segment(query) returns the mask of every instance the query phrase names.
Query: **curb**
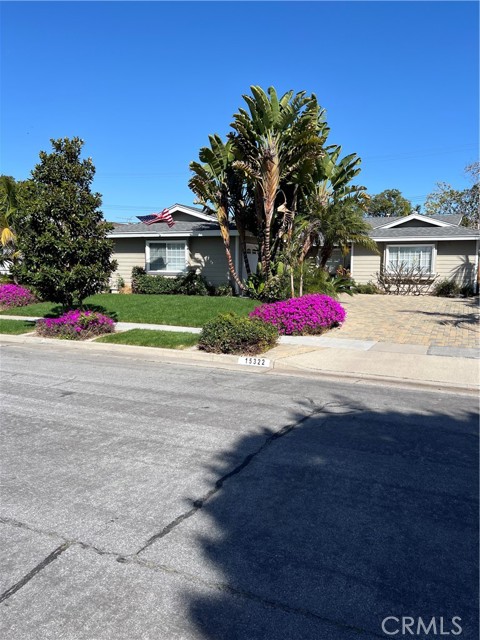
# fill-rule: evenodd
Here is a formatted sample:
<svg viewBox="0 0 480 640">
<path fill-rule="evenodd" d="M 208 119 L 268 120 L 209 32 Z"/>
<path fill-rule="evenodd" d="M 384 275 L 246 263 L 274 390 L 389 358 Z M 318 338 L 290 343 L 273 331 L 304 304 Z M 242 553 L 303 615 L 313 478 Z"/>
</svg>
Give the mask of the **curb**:
<svg viewBox="0 0 480 640">
<path fill-rule="evenodd" d="M 300 367 L 290 363 L 282 362 L 283 358 L 292 356 L 269 357 L 269 352 L 263 355 L 271 360 L 271 367 L 265 368 L 250 367 L 238 364 L 239 355 L 205 353 L 197 350 L 179 350 L 129 345 L 98 343 L 91 341 L 82 342 L 78 341 L 64 341 L 52 338 L 43 338 L 28 334 L 16 335 L 0 334 L 0 344 L 18 344 L 42 346 L 55 346 L 59 348 L 76 351 L 103 352 L 113 356 L 119 355 L 141 359 L 148 361 L 159 361 L 173 364 L 178 363 L 187 365 L 208 367 L 215 366 L 219 368 L 268 375 L 292 375 L 341 382 L 405 388 L 416 390 L 422 389 L 429 391 L 461 393 L 468 395 L 478 394 L 478 387 L 474 385 L 437 382 L 433 380 L 413 381 L 403 378 L 376 375 L 313 369 L 306 367 Z"/>
</svg>

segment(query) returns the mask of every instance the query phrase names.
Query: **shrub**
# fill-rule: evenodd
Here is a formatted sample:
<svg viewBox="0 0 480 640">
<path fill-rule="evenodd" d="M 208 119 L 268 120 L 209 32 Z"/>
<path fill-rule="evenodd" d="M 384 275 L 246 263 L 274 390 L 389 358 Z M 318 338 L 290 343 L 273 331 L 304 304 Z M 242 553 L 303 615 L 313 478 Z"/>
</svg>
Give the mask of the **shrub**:
<svg viewBox="0 0 480 640">
<path fill-rule="evenodd" d="M 355 283 L 355 289 L 357 293 L 362 294 L 381 294 L 382 292 L 376 284 L 371 281 L 369 281 L 369 282 L 365 284 L 361 284 Z"/>
<path fill-rule="evenodd" d="M 303 277 L 303 291 L 307 294 L 320 293 L 337 299 L 340 293 L 345 293 L 352 296 L 356 291 L 355 281 L 351 278 L 350 271 L 341 266 L 338 267 L 335 274 L 331 275 L 324 269 L 317 266 L 315 260 L 311 259 L 305 265 Z M 299 274 L 296 274 L 296 285 L 298 289 Z"/>
<path fill-rule="evenodd" d="M 273 325 L 269 325 L 258 319 L 252 319 L 238 316 L 232 313 L 220 315 L 204 325 L 200 336 L 198 348 L 209 352 L 248 355 L 255 355 L 263 352 L 275 346 L 278 338 L 278 331 Z"/>
<path fill-rule="evenodd" d="M 337 298 L 338 294 L 332 281 L 332 277 L 323 269 L 319 268 L 312 262 L 305 270 L 303 284 L 303 291 L 307 294 L 322 294 L 327 295 L 333 298 Z"/>
<path fill-rule="evenodd" d="M 10 308 L 24 306 L 31 304 L 35 302 L 35 298 L 31 291 L 21 286 L 14 284 L 0 284 L 0 308 Z"/>
<path fill-rule="evenodd" d="M 131 277 L 131 281 L 132 293 L 138 293 L 137 289 L 138 287 L 137 283 L 139 277 L 146 275 L 146 272 L 144 268 L 139 266 L 135 266 L 132 268 Z"/>
<path fill-rule="evenodd" d="M 280 260 L 271 264 L 270 277 L 266 279 L 261 262 L 258 262 L 256 272 L 251 274 L 245 284 L 248 295 L 253 299 L 265 302 L 274 302 L 288 298 L 290 289 L 289 278 L 285 264 Z"/>
<path fill-rule="evenodd" d="M 92 337 L 114 332 L 115 324 L 112 319 L 99 313 L 91 311 L 72 310 L 57 318 L 44 318 L 37 321 L 36 326 L 36 331 L 40 336 L 76 340 L 84 340 Z"/>
<path fill-rule="evenodd" d="M 159 275 L 147 275 L 144 269 L 135 266 L 132 270 L 132 289 L 133 293 L 150 295 L 153 294 L 162 295 L 169 294 L 174 295 L 178 294 L 189 295 L 208 295 L 213 294 L 214 290 L 201 275 L 197 274 L 193 271 L 179 275 L 173 278 Z"/>
<path fill-rule="evenodd" d="M 433 296 L 446 297 L 456 297 L 460 295 L 460 287 L 456 281 L 452 280 L 445 279 L 435 284 L 433 291 Z"/>
<path fill-rule="evenodd" d="M 192 271 L 188 272 L 188 273 L 180 275 L 174 278 L 175 286 L 175 294 L 192 295 L 203 295 L 201 296 L 213 295 L 215 290 L 214 287 L 209 284 L 203 276 Z"/>
<path fill-rule="evenodd" d="M 421 267 L 415 264 L 413 266 L 403 262 L 396 264 L 390 264 L 387 269 L 384 265 L 377 274 L 377 282 L 383 293 L 391 295 L 425 295 L 429 293 L 438 276 L 437 274 L 432 274 L 428 268 Z"/>
<path fill-rule="evenodd" d="M 219 285 L 214 288 L 214 295 L 218 297 L 228 297 L 233 296 L 234 293 L 231 284 L 227 282 Z"/>
<path fill-rule="evenodd" d="M 460 294 L 464 297 L 471 297 L 475 295 L 475 291 L 473 285 L 471 284 L 465 284 L 467 285 L 463 285 L 460 289 Z"/>
<path fill-rule="evenodd" d="M 159 295 L 166 294 L 174 294 L 174 278 L 167 278 L 163 276 L 140 275 L 134 280 L 135 287 L 133 291 L 138 294 L 152 295 L 155 294 Z"/>
<path fill-rule="evenodd" d="M 296 298 L 292 298 L 285 301 L 262 305 L 249 314 L 251 318 L 258 318 L 276 327 L 281 335 L 296 335 L 319 334 L 343 322 L 346 315 L 345 309 L 336 301 L 325 295 L 312 294 Z"/>
</svg>

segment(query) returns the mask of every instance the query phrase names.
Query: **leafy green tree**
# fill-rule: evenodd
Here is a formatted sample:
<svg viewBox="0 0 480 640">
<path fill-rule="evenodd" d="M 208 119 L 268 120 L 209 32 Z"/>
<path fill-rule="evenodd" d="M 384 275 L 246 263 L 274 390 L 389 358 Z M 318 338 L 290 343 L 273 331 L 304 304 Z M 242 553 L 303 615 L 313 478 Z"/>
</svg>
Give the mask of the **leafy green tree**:
<svg viewBox="0 0 480 640">
<path fill-rule="evenodd" d="M 389 189 L 381 192 L 381 193 L 371 196 L 368 208 L 368 216 L 396 217 L 406 216 L 412 213 L 413 208 L 411 202 L 402 196 L 400 191 L 396 189 Z"/>
<path fill-rule="evenodd" d="M 473 181 L 472 186 L 463 190 L 456 190 L 450 185 L 443 182 L 437 183 L 437 188 L 427 196 L 425 203 L 425 210 L 427 215 L 463 214 L 462 225 L 468 227 L 474 227 L 479 228 L 480 196 L 480 188 L 479 171 L 480 163 L 476 162 L 466 167 L 465 172 L 470 175 Z"/>
<path fill-rule="evenodd" d="M 23 256 L 21 264 L 14 267 L 13 271 L 22 282 L 33 287 L 43 299 L 61 303 L 64 307 L 81 306 L 86 297 L 105 289 L 116 264 L 111 258 L 113 244 L 106 236 L 113 226 L 105 221 L 99 208 L 101 204 L 101 194 L 90 192 L 95 170 L 92 159 L 80 160 L 83 140 L 76 138 L 51 139 L 53 149 L 52 153 L 40 152 L 40 162 L 33 171 L 18 233 L 18 246 Z"/>
</svg>

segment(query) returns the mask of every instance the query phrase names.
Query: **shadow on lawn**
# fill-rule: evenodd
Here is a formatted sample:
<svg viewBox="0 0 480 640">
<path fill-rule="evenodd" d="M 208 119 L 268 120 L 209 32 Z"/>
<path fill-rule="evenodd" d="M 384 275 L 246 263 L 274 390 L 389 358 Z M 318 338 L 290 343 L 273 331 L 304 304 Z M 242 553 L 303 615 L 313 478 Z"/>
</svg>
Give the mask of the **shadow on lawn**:
<svg viewBox="0 0 480 640">
<path fill-rule="evenodd" d="M 116 322 L 118 322 L 118 313 L 114 311 L 109 310 L 103 306 L 91 304 L 87 304 L 82 307 L 82 310 L 87 310 L 103 314 L 111 318 Z M 56 305 L 58 306 L 53 307 L 50 312 L 44 315 L 45 318 L 58 318 L 72 308 L 67 309 L 60 305 Z"/>
<path fill-rule="evenodd" d="M 190 618 L 202 638 L 210 640 L 320 640 L 343 640 L 385 638 L 381 625 L 386 616 L 422 616 L 424 620 L 444 618 L 445 630 L 450 630 L 452 616 L 461 617 L 462 638 L 476 638 L 477 571 L 477 417 L 472 411 L 456 417 L 436 413 L 367 411 L 342 398 L 311 417 L 292 415 L 293 430 L 280 437 L 267 428 L 263 435 L 241 437 L 235 449 L 218 456 L 214 471 L 218 474 L 217 491 L 192 518 L 179 526 L 178 535 L 188 544 L 171 558 L 176 567 L 199 576 L 208 589 L 190 587 L 184 595 L 189 604 Z"/>
</svg>

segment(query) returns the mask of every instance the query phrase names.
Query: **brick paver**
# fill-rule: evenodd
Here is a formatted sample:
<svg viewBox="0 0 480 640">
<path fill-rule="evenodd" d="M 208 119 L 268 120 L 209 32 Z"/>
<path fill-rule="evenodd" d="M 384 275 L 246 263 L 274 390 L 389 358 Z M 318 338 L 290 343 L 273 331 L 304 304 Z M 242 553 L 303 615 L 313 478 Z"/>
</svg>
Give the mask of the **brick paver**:
<svg viewBox="0 0 480 640">
<path fill-rule="evenodd" d="M 445 346 L 465 348 L 479 347 L 480 343 L 479 309 L 477 298 L 456 299 L 422 296 L 356 295 L 352 297 L 342 295 L 340 300 L 347 311 L 347 319 L 343 326 L 330 332 L 328 337 L 346 338 L 405 344 L 416 344 L 428 346 Z"/>
</svg>

